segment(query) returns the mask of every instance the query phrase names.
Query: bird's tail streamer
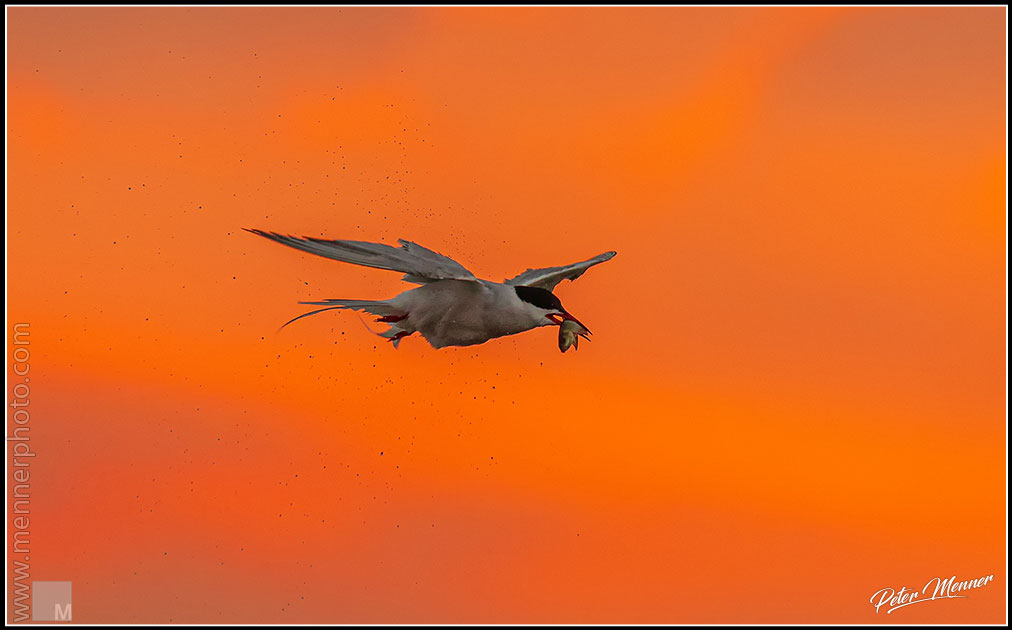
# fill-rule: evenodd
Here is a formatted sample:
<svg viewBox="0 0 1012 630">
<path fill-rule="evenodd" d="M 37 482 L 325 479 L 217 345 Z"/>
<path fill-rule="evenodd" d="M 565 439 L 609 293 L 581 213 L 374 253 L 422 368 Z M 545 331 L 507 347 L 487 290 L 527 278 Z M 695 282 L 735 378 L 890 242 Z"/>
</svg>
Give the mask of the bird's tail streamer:
<svg viewBox="0 0 1012 630">
<path fill-rule="evenodd" d="M 329 305 L 300 315 L 288 321 L 279 328 L 279 332 L 288 325 L 303 318 L 330 310 L 341 309 L 359 309 L 376 314 L 380 314 L 394 311 L 388 305 L 382 302 L 343 300 L 328 300 L 323 302 L 299 302 L 304 304 Z M 370 328 L 360 313 L 355 314 L 369 333 L 391 341 L 396 349 L 401 339 L 401 333 L 406 332 L 394 325 L 390 325 L 389 329 L 383 332 L 376 332 Z"/>
</svg>

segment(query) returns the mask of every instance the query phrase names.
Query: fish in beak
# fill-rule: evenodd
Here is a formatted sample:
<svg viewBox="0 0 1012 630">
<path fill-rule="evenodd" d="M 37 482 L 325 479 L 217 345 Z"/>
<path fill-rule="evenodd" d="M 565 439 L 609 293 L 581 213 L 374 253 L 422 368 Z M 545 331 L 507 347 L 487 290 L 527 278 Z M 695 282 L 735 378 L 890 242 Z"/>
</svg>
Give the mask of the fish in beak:
<svg viewBox="0 0 1012 630">
<path fill-rule="evenodd" d="M 560 351 L 564 353 L 572 346 L 578 350 L 578 341 L 579 337 L 583 337 L 589 341 L 591 332 L 578 320 L 565 312 L 560 324 L 558 343 Z"/>
</svg>

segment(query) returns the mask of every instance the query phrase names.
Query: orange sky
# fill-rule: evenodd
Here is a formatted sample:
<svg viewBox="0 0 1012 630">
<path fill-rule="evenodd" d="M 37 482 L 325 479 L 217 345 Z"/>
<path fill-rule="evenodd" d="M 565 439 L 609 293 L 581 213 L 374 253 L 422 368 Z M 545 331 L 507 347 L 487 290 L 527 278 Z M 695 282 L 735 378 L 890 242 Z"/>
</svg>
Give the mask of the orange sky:
<svg viewBox="0 0 1012 630">
<path fill-rule="evenodd" d="M 1005 9 L 534 8 L 8 8 L 8 318 L 31 323 L 32 580 L 72 580 L 77 622 L 637 622 L 996 623 L 1005 621 L 1005 222 Z M 474 347 L 433 350 L 416 335 L 395 349 L 365 332 L 353 313 L 327 313 L 276 332 L 310 298 L 387 298 L 406 288 L 396 274 L 344 265 L 281 247 L 240 230 L 244 227 L 390 243 L 402 236 L 452 256 L 480 276 L 500 281 L 529 267 L 563 264 L 614 249 L 619 256 L 556 290 L 564 305 L 596 332 L 592 342 L 562 356 L 548 328 Z M 995 582 L 962 599 L 931 602 L 876 615 L 868 599 L 882 587 L 914 586 L 955 573 L 962 579 L 994 574 Z"/>
</svg>

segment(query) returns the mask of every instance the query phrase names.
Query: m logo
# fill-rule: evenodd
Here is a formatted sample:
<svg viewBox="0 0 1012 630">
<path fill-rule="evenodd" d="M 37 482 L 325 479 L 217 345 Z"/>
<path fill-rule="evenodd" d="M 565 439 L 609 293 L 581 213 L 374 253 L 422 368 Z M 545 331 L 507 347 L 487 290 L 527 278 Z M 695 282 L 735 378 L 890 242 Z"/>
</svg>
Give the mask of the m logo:
<svg viewBox="0 0 1012 630">
<path fill-rule="evenodd" d="M 72 621 L 72 589 L 70 581 L 32 581 L 32 621 Z"/>
</svg>

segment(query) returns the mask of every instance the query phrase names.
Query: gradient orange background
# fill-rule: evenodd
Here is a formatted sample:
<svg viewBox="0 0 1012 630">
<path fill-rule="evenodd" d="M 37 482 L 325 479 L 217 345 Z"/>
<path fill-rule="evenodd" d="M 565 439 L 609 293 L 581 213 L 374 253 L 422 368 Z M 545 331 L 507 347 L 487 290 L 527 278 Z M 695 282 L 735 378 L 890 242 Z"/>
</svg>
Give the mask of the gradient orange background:
<svg viewBox="0 0 1012 630">
<path fill-rule="evenodd" d="M 1005 285 L 1005 8 L 525 8 L 8 8 L 8 316 L 31 324 L 32 580 L 73 580 L 75 622 L 643 622 L 996 623 L 1005 621 Z M 353 313 L 327 313 L 276 332 L 309 298 L 387 298 L 406 288 L 397 274 L 353 267 L 290 250 L 243 232 L 241 227 L 390 243 L 403 236 L 451 256 L 482 277 L 500 280 L 530 267 L 558 265 L 615 249 L 619 256 L 556 291 L 568 308 L 594 331 L 594 341 L 562 356 L 548 328 L 478 346 L 435 351 L 416 336 L 395 349 L 365 332 Z M 882 587 L 913 587 L 955 573 L 960 579 L 995 574 L 995 582 L 963 599 L 931 602 L 876 615 L 868 599 Z"/>
</svg>

